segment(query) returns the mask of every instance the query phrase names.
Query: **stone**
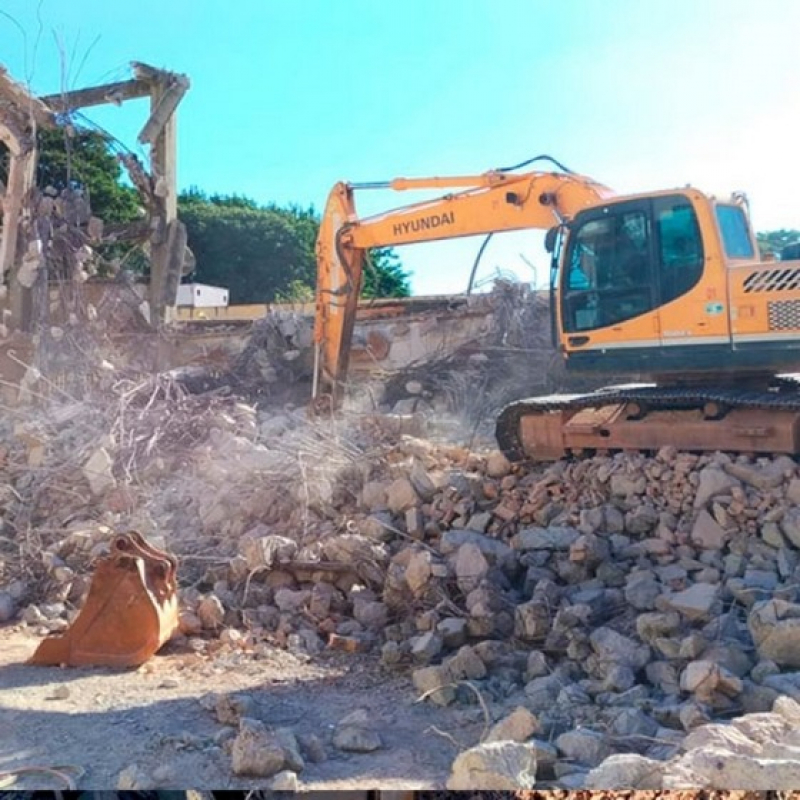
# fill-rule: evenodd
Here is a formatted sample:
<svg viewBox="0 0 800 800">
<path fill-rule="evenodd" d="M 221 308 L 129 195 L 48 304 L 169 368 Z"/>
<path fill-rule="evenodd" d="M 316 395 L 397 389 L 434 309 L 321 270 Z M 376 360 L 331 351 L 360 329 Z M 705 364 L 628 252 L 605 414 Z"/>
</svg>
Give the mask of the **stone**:
<svg viewBox="0 0 800 800">
<path fill-rule="evenodd" d="M 101 496 L 118 485 L 113 473 L 113 459 L 106 448 L 100 446 L 90 457 L 83 466 L 83 474 L 89 484 L 91 493 L 97 497 Z"/>
<path fill-rule="evenodd" d="M 776 598 L 756 603 L 748 616 L 748 627 L 761 659 L 769 660 L 782 667 L 800 667 L 800 605 Z"/>
<path fill-rule="evenodd" d="M 442 620 L 437 624 L 436 629 L 437 634 L 441 637 L 445 648 L 452 649 L 458 648 L 466 642 L 467 636 L 467 623 L 465 619 L 457 617 L 449 617 Z"/>
<path fill-rule="evenodd" d="M 624 591 L 624 595 L 627 602 L 634 608 L 640 611 L 645 611 L 653 609 L 655 605 L 656 598 L 660 595 L 662 590 L 660 585 L 653 574 L 648 572 L 632 574 L 627 580 Z"/>
<path fill-rule="evenodd" d="M 252 718 L 255 707 L 254 699 L 249 695 L 245 694 L 220 694 L 216 699 L 214 705 L 214 710 L 218 721 L 223 724 L 238 726 L 241 718 Z"/>
<path fill-rule="evenodd" d="M 707 550 L 713 550 L 717 551 L 723 548 L 728 538 L 728 534 L 707 511 L 704 509 L 700 511 L 692 529 L 691 538 L 692 543 L 701 548 Z"/>
<path fill-rule="evenodd" d="M 233 741 L 231 752 L 233 772 L 237 775 L 243 775 L 257 777 L 271 777 L 283 769 L 286 761 L 284 750 L 280 740 L 259 721 L 251 718 L 241 718 L 239 725 L 239 733 Z"/>
<path fill-rule="evenodd" d="M 563 686 L 563 680 L 556 674 L 549 674 L 532 679 L 525 685 L 524 690 L 527 700 L 527 706 L 534 712 L 538 713 L 551 711 Z"/>
<path fill-rule="evenodd" d="M 612 753 L 611 747 L 606 737 L 600 733 L 584 727 L 562 733 L 556 740 L 556 746 L 563 756 L 576 762 L 592 767 L 597 766 Z"/>
<path fill-rule="evenodd" d="M 383 743 L 379 733 L 365 726 L 354 724 L 340 724 L 335 730 L 333 738 L 333 744 L 337 749 L 347 752 L 370 753 L 382 748 Z"/>
<path fill-rule="evenodd" d="M 705 620 L 711 617 L 719 601 L 719 587 L 713 584 L 705 583 L 696 583 L 684 590 L 673 594 L 667 597 L 667 604 L 673 609 L 679 612 L 690 621 Z"/>
<path fill-rule="evenodd" d="M 625 665 L 635 669 L 642 669 L 650 660 L 651 655 L 650 648 L 645 644 L 641 644 L 607 627 L 602 627 L 594 630 L 590 635 L 589 640 L 592 647 L 599 658 L 610 665 Z"/>
<path fill-rule="evenodd" d="M 589 772 L 583 785 L 587 789 L 619 789 L 623 787 L 627 789 L 654 790 L 660 789 L 662 784 L 661 775 L 664 766 L 662 762 L 633 753 L 611 755 L 600 764 Z"/>
<path fill-rule="evenodd" d="M 412 674 L 412 681 L 415 688 L 427 699 L 437 705 L 446 706 L 455 701 L 456 693 L 452 677 L 446 667 L 439 666 L 429 666 L 414 670 Z"/>
<path fill-rule="evenodd" d="M 447 790 L 456 791 L 508 790 L 531 789 L 535 784 L 537 768 L 535 750 L 527 744 L 506 741 L 482 743 L 459 754 L 452 765 L 451 772 L 446 784 Z"/>
<path fill-rule="evenodd" d="M 387 488 L 386 504 L 393 513 L 403 513 L 410 508 L 419 502 L 420 498 L 414 486 L 408 478 L 396 478 Z"/>
<path fill-rule="evenodd" d="M 409 588 L 416 598 L 423 595 L 427 587 L 432 574 L 432 558 L 431 553 L 425 550 L 417 550 L 412 552 L 405 570 L 405 580 Z"/>
<path fill-rule="evenodd" d="M 299 788 L 299 781 L 296 773 L 290 770 L 280 770 L 269 782 L 268 787 L 269 791 L 297 793 Z"/>
<path fill-rule="evenodd" d="M 681 619 L 678 613 L 674 612 L 653 612 L 638 615 L 636 622 L 637 634 L 644 641 L 652 645 L 658 637 L 668 637 L 674 635 L 679 629 L 681 625 Z"/>
<path fill-rule="evenodd" d="M 519 531 L 511 540 L 511 544 L 514 549 L 523 551 L 534 550 L 568 551 L 581 534 L 577 530 L 567 527 L 552 527 L 548 528 L 530 528 Z"/>
<path fill-rule="evenodd" d="M 463 645 L 456 654 L 447 659 L 444 665 L 452 679 L 457 680 L 479 680 L 485 678 L 487 674 L 487 669 L 485 664 L 477 654 L 473 648 L 468 645 Z"/>
<path fill-rule="evenodd" d="M 434 632 L 429 631 L 411 639 L 411 654 L 416 661 L 424 663 L 428 663 L 437 657 L 441 652 L 443 648 L 443 642 L 440 636 Z"/>
<path fill-rule="evenodd" d="M 248 569 L 253 570 L 266 568 L 291 561 L 297 553 L 298 546 L 295 541 L 286 537 L 271 534 L 262 536 L 253 535 L 257 530 L 267 528 L 260 525 L 252 532 L 248 532 L 242 539 L 239 546 L 240 551 L 246 559 Z"/>
<path fill-rule="evenodd" d="M 766 490 L 778 487 L 784 482 L 783 466 L 778 462 L 769 462 L 763 466 L 732 462 L 724 465 L 725 471 L 742 482 L 762 490 Z"/>
<path fill-rule="evenodd" d="M 211 594 L 201 599 L 196 608 L 196 615 L 201 621 L 204 628 L 213 630 L 221 627 L 224 621 L 225 613 L 224 607 L 220 599 L 215 594 Z"/>
<path fill-rule="evenodd" d="M 784 514 L 779 524 L 782 532 L 794 547 L 800 549 L 800 507 L 796 506 L 791 506 Z"/>
<path fill-rule="evenodd" d="M 663 785 L 665 789 L 678 788 L 695 788 L 699 785 L 708 788 L 748 791 L 763 791 L 768 790 L 779 791 L 796 789 L 800 782 L 800 760 L 776 759 L 763 759 L 711 749 L 699 749 L 687 753 L 677 762 L 678 774 L 673 776 L 665 774 Z M 687 784 L 680 774 L 684 770 L 694 777 L 693 784 Z"/>
<path fill-rule="evenodd" d="M 533 650 L 528 654 L 525 676 L 526 681 L 530 681 L 536 678 L 545 676 L 550 674 L 551 670 L 545 655 L 541 651 Z"/>
<path fill-rule="evenodd" d="M 796 478 L 792 478 L 789 483 L 786 490 L 786 498 L 789 503 L 796 505 L 800 505 L 800 479 Z"/>
<path fill-rule="evenodd" d="M 389 611 L 387 607 L 384 603 L 373 600 L 366 600 L 360 601 L 356 600 L 353 604 L 354 614 L 354 618 L 363 625 L 366 629 L 378 630 L 382 629 L 387 625 Z"/>
<path fill-rule="evenodd" d="M 362 488 L 360 501 L 362 506 L 372 512 L 379 511 L 387 507 L 387 491 L 388 483 L 381 481 L 369 481 L 364 483 Z"/>
<path fill-rule="evenodd" d="M 519 706 L 512 712 L 494 725 L 489 731 L 484 741 L 488 742 L 497 741 L 509 741 L 524 742 L 536 734 L 541 733 L 541 725 L 537 717 L 526 708 Z"/>
<path fill-rule="evenodd" d="M 477 588 L 489 570 L 489 565 L 478 546 L 473 543 L 465 543 L 457 550 L 455 562 L 455 570 L 458 587 L 465 595 Z"/>
<path fill-rule="evenodd" d="M 699 474 L 699 480 L 693 504 L 695 509 L 703 509 L 717 496 L 727 494 L 735 487 L 741 486 L 740 481 L 716 466 L 709 466 L 702 469 Z"/>
<path fill-rule="evenodd" d="M 550 632 L 551 624 L 551 607 L 545 600 L 533 600 L 516 606 L 514 614 L 514 635 L 524 641 L 535 641 L 543 639 Z"/>
<path fill-rule="evenodd" d="M 8 591 L 0 591 L 0 624 L 8 622 L 15 618 L 17 611 L 17 603 Z"/>
<path fill-rule="evenodd" d="M 700 700 L 709 700 L 720 682 L 720 669 L 714 662 L 706 660 L 697 660 L 688 663 L 680 678 L 680 686 L 681 690 L 696 694 Z"/>
<path fill-rule="evenodd" d="M 511 464 L 504 454 L 499 451 L 495 450 L 488 455 L 486 462 L 486 474 L 490 477 L 496 479 L 501 479 L 510 474 L 511 470 Z"/>
<path fill-rule="evenodd" d="M 428 473 L 419 461 L 415 461 L 413 466 L 409 475 L 409 480 L 416 494 L 425 502 L 430 502 L 435 496 L 438 489 Z M 389 506 L 393 511 L 391 500 L 391 488 L 389 494 Z M 400 511 L 405 509 L 396 509 Z"/>
<path fill-rule="evenodd" d="M 733 725 L 712 723 L 700 727 L 690 732 L 683 741 L 682 748 L 687 751 L 704 748 L 716 749 L 742 755 L 760 755 L 762 747 Z"/>
<path fill-rule="evenodd" d="M 308 604 L 311 598 L 311 591 L 307 589 L 295 590 L 286 587 L 276 590 L 274 597 L 274 604 L 282 612 L 291 614 L 299 612 L 302 608 Z"/>
<path fill-rule="evenodd" d="M 623 497 L 635 496 L 644 494 L 647 483 L 646 476 L 642 475 L 629 475 L 622 473 L 616 473 L 611 476 L 610 483 L 610 491 L 612 496 Z"/>
<path fill-rule="evenodd" d="M 471 543 L 476 545 L 490 564 L 502 563 L 515 557 L 515 553 L 509 545 L 504 542 L 474 530 L 460 529 L 452 529 L 444 532 L 441 537 L 438 548 L 441 555 L 449 555 L 456 552 L 461 546 L 467 543 Z"/>
<path fill-rule="evenodd" d="M 274 731 L 275 736 L 283 748 L 286 768 L 295 772 L 301 772 L 305 766 L 304 760 L 301 754 L 299 743 L 292 729 L 285 727 L 281 727 Z"/>
</svg>

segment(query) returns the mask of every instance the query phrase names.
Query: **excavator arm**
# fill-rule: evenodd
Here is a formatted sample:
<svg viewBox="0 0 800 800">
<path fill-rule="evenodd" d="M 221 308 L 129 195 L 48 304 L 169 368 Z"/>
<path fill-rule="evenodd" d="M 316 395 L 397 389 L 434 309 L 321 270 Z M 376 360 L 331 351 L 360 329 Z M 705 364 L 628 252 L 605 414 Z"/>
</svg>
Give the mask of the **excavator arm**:
<svg viewBox="0 0 800 800">
<path fill-rule="evenodd" d="M 409 179 L 401 178 L 388 182 L 361 184 L 337 183 L 330 193 L 321 224 L 317 247 L 318 276 L 317 281 L 315 332 L 314 398 L 327 397 L 334 406 L 338 404 L 347 377 L 350 348 L 365 260 L 370 249 L 507 231 L 546 229 L 568 222 L 578 212 L 615 196 L 611 190 L 589 178 L 572 173 L 548 172 L 509 173 L 505 171 L 491 171 L 481 175 Z M 355 191 L 387 188 L 396 191 L 428 189 L 457 189 L 433 200 L 408 205 L 364 219 L 358 219 L 355 204 Z"/>
</svg>

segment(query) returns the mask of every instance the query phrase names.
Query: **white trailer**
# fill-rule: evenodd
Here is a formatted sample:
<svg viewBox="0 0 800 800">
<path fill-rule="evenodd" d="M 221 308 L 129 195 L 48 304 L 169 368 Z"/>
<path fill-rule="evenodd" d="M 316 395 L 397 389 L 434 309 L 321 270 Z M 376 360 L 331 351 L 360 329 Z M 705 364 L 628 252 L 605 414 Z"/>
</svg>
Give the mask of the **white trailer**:
<svg viewBox="0 0 800 800">
<path fill-rule="evenodd" d="M 227 307 L 229 303 L 229 290 L 225 288 L 195 283 L 179 285 L 177 296 L 177 307 L 211 308 Z"/>
</svg>

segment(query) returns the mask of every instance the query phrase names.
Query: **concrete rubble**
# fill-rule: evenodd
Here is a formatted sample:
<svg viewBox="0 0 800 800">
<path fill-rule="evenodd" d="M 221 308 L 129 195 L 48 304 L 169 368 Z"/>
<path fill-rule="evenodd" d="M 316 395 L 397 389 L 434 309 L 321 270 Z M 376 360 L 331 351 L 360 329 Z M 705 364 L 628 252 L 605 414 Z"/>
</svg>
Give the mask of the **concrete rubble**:
<svg viewBox="0 0 800 800">
<path fill-rule="evenodd" d="M 265 658 L 278 647 L 309 658 L 331 649 L 371 658 L 409 676 L 409 700 L 487 713 L 485 736 L 454 765 L 453 787 L 475 778 L 504 788 L 503 764 L 522 770 L 537 785 L 602 787 L 624 780 L 642 788 L 659 787 L 757 785 L 765 774 L 789 787 L 800 767 L 800 753 L 787 720 L 800 708 L 800 555 L 800 471 L 793 459 L 685 454 L 666 447 L 655 455 L 621 454 L 522 468 L 510 465 L 485 438 L 452 443 L 424 414 L 361 413 L 314 421 L 292 408 L 249 404 L 232 392 L 190 393 L 175 376 L 161 375 L 102 389 L 106 394 L 17 409 L 0 419 L 0 622 L 23 625 L 43 635 L 67 627 L 87 590 L 92 560 L 106 550 L 113 531 L 134 528 L 179 556 L 182 615 L 177 647 L 231 661 Z M 246 697 L 216 707 L 217 719 L 234 729 L 228 741 L 233 772 L 293 784 L 312 750 L 253 718 Z M 385 746 L 379 727 L 356 710 L 336 726 L 324 746 L 364 757 Z"/>
</svg>

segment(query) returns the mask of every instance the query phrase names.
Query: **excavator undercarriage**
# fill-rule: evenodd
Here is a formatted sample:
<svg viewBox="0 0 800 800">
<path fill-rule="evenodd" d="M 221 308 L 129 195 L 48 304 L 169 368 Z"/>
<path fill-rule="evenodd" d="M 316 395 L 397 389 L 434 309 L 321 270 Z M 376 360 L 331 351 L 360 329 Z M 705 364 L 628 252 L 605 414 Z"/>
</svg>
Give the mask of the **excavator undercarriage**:
<svg viewBox="0 0 800 800">
<path fill-rule="evenodd" d="M 796 454 L 800 451 L 800 381 L 782 375 L 759 388 L 715 387 L 707 386 L 667 387 L 648 385 L 613 387 L 582 395 L 559 395 L 521 400 L 508 405 L 497 418 L 496 435 L 501 450 L 512 461 L 548 461 L 571 455 L 583 456 L 596 452 L 631 450 L 655 451 L 666 445 L 689 451 L 729 451 L 749 453 L 773 453 Z"/>
</svg>

